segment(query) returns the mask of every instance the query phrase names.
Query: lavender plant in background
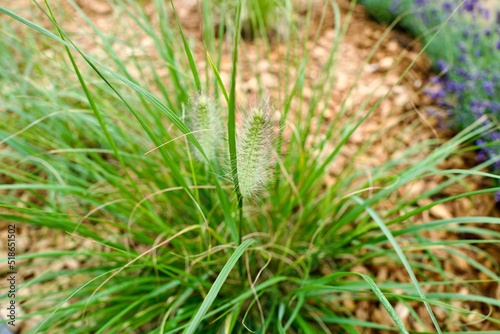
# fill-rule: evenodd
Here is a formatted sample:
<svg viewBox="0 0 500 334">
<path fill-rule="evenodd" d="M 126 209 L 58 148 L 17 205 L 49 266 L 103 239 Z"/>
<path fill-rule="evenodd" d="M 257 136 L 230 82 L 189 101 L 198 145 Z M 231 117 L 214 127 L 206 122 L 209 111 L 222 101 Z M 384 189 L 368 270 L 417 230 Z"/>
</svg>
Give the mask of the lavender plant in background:
<svg viewBox="0 0 500 334">
<path fill-rule="evenodd" d="M 448 111 L 449 116 L 444 125 L 457 130 L 461 130 L 480 118 L 486 115 L 486 122 L 493 122 L 496 126 L 494 131 L 484 134 L 476 143 L 479 148 L 477 156 L 478 161 L 493 160 L 492 171 L 500 175 L 500 5 L 497 1 L 479 0 L 361 0 L 371 14 L 377 16 L 382 10 L 381 6 L 386 4 L 386 10 L 394 17 L 406 13 L 400 25 L 410 33 L 421 38 L 427 54 L 431 60 L 438 75 L 432 79 L 438 85 L 427 93 L 439 104 Z M 494 198 L 500 203 L 500 191 Z"/>
<path fill-rule="evenodd" d="M 454 47 L 458 52 L 455 58 L 446 60 L 442 58 L 436 59 L 436 67 L 440 72 L 440 90 L 432 92 L 431 96 L 445 108 L 449 110 L 450 119 L 447 126 L 460 130 L 482 117 L 486 117 L 486 122 L 493 122 L 499 125 L 500 117 L 500 9 L 488 7 L 486 1 L 474 0 L 467 0 L 460 6 L 461 1 L 441 1 L 435 2 L 432 11 L 435 22 L 429 22 L 430 28 L 438 26 L 449 18 L 448 22 L 443 26 L 441 34 L 447 34 L 454 37 L 455 45 L 444 45 L 448 47 Z M 492 169 L 495 173 L 500 174 L 500 133 L 498 125 L 495 130 L 485 134 L 475 143 L 480 147 L 477 156 L 478 161 L 493 160 Z M 417 2 L 423 2 L 415 0 L 416 17 L 424 21 L 423 15 L 429 13 L 429 7 L 425 10 L 417 6 Z M 500 193 L 496 193 L 495 199 L 500 202 Z M 437 11 L 435 5 L 440 3 L 441 9 Z"/>
</svg>

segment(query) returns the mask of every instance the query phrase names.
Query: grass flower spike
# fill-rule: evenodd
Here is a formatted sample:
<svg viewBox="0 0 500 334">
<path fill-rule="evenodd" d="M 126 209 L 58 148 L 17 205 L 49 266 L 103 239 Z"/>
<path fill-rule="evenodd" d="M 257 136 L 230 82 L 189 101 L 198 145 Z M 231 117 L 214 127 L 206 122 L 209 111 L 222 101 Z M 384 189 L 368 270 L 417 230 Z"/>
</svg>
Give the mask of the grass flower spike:
<svg viewBox="0 0 500 334">
<path fill-rule="evenodd" d="M 193 132 L 193 134 L 200 144 L 204 152 L 210 161 L 212 161 L 216 158 L 216 154 L 221 142 L 221 132 L 222 126 L 220 120 L 220 115 L 216 103 L 210 98 L 202 93 L 199 93 L 191 103 L 188 112 L 188 124 Z M 198 160 L 205 161 L 203 155 L 194 147 L 195 156 Z"/>
<path fill-rule="evenodd" d="M 252 197 L 257 193 L 265 188 L 271 177 L 274 164 L 274 150 L 273 120 L 270 114 L 270 107 L 266 104 L 259 107 L 253 108 L 247 116 L 238 137 L 237 144 L 237 158 L 238 180 L 240 190 L 242 197 L 246 199 Z"/>
</svg>

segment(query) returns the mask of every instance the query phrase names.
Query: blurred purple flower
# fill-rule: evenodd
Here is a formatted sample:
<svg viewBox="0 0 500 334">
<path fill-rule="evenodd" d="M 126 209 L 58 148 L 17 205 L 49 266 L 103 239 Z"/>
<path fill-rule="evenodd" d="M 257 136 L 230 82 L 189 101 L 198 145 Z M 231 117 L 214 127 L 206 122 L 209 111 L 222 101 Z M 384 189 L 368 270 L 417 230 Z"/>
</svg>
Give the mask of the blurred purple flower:
<svg viewBox="0 0 500 334">
<path fill-rule="evenodd" d="M 446 71 L 448 66 L 446 62 L 444 60 L 440 59 L 436 64 L 437 68 L 440 72 L 444 72 Z"/>
<path fill-rule="evenodd" d="M 495 201 L 497 204 L 500 203 L 500 191 L 498 192 L 496 192 L 494 197 Z"/>
<path fill-rule="evenodd" d="M 400 7 L 402 2 L 402 0 L 393 0 L 389 8 L 389 12 L 392 14 L 396 14 L 400 11 Z"/>
<path fill-rule="evenodd" d="M 499 169 L 500 171 L 500 160 L 496 160 L 493 164 L 493 168 L 498 171 Z M 492 155 L 493 157 L 493 154 Z"/>
<path fill-rule="evenodd" d="M 480 11 L 482 15 L 485 20 L 489 20 L 490 18 L 490 13 L 489 9 L 482 7 L 481 6 Z"/>
<path fill-rule="evenodd" d="M 499 113 L 500 111 L 500 102 L 494 101 L 493 100 L 490 104 L 489 108 L 491 112 L 495 113 Z"/>
<path fill-rule="evenodd" d="M 494 86 L 493 82 L 489 81 L 485 81 L 484 83 L 483 81 L 483 88 L 487 95 L 489 96 L 493 96 L 494 94 Z"/>
<path fill-rule="evenodd" d="M 476 155 L 476 161 L 479 162 L 483 162 L 488 160 L 488 159 L 484 150 L 479 150 Z"/>
<path fill-rule="evenodd" d="M 426 26 L 430 25 L 430 20 L 428 14 L 425 12 L 423 12 L 420 16 L 422 21 Z"/>
<path fill-rule="evenodd" d="M 493 142 L 494 141 L 500 141 L 500 131 L 496 130 L 498 131 L 493 131 L 490 136 Z"/>
<path fill-rule="evenodd" d="M 468 72 L 464 69 L 463 68 L 459 68 L 456 70 L 456 74 L 462 77 L 466 78 L 470 77 L 469 76 Z"/>
<path fill-rule="evenodd" d="M 455 82 L 455 85 L 456 91 L 460 93 L 465 91 L 467 86 L 466 85 L 465 83 Z"/>
<path fill-rule="evenodd" d="M 452 12 L 454 8 L 453 4 L 449 2 L 444 2 L 442 8 L 443 6 L 443 9 L 447 12 Z"/>
<path fill-rule="evenodd" d="M 431 98 L 431 99 L 440 101 L 441 100 L 445 97 L 446 93 L 443 89 L 439 88 L 438 89 L 428 90 L 423 91 Z"/>
<path fill-rule="evenodd" d="M 483 116 L 485 111 L 485 106 L 483 102 L 483 101 L 476 100 L 472 100 L 470 104 L 472 114 L 476 116 L 476 118 L 479 118 Z"/>
<path fill-rule="evenodd" d="M 444 77 L 440 76 L 432 76 L 430 80 L 430 83 L 433 84 L 437 84 L 444 83 L 446 81 Z"/>
<path fill-rule="evenodd" d="M 465 0 L 464 3 L 464 9 L 467 11 L 471 12 L 475 10 L 477 3 L 478 5 L 478 0 Z"/>
<path fill-rule="evenodd" d="M 455 81 L 451 80 L 447 81 L 445 86 L 447 91 L 454 92 L 457 90 L 457 83 Z"/>
</svg>

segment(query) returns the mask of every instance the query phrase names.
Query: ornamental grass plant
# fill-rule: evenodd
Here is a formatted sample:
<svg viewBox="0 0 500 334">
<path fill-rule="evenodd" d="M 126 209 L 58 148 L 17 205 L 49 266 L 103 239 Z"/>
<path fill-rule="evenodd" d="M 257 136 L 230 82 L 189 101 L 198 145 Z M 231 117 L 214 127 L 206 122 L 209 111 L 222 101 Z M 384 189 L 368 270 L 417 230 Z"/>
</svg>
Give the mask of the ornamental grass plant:
<svg viewBox="0 0 500 334">
<path fill-rule="evenodd" d="M 109 5 L 118 22 L 115 30 L 104 30 L 71 0 L 71 13 L 87 30 L 83 36 L 70 32 L 66 10 L 48 1 L 31 6 L 32 14 L 11 4 L 1 7 L 0 104 L 2 119 L 0 126 L 0 222 L 52 231 L 66 231 L 69 246 L 60 250 L 18 254 L 19 270 L 37 272 L 18 284 L 17 304 L 25 311 L 18 318 L 26 333 L 326 333 L 379 331 L 394 332 L 465 332 L 479 321 L 491 329 L 500 327 L 500 319 L 489 316 L 500 307 L 499 299 L 479 293 L 477 284 L 498 282 L 498 261 L 485 252 L 482 247 L 499 241 L 498 218 L 477 216 L 421 220 L 423 215 L 442 204 L 462 199 L 474 205 L 474 196 L 497 192 L 500 188 L 471 189 L 454 196 L 442 196 L 443 190 L 475 175 L 495 180 L 499 177 L 482 171 L 491 159 L 471 169 L 442 170 L 438 166 L 448 158 L 467 150 L 486 131 L 496 131 L 495 123 L 473 122 L 449 141 L 425 140 L 370 168 L 359 168 L 356 161 L 384 132 L 370 134 L 330 184 L 328 178 L 354 134 L 378 108 L 390 91 L 368 104 L 373 94 L 353 110 L 348 96 L 338 101 L 339 111 L 326 122 L 329 96 L 336 78 L 337 56 L 353 16 L 354 2 L 344 14 L 336 2 L 324 1 L 324 8 L 333 13 L 336 29 L 331 48 L 307 105 L 303 106 L 306 77 L 310 70 L 309 35 L 316 44 L 320 29 L 314 30 L 311 2 L 300 18 L 292 1 L 279 8 L 288 32 L 272 42 L 264 31 L 255 37 L 262 42 L 262 57 L 269 57 L 274 42 L 282 49 L 285 70 L 276 94 L 270 94 L 268 104 L 262 84 L 255 105 L 239 96 L 238 82 L 241 58 L 250 42 L 240 38 L 242 3 L 224 16 L 219 11 L 233 9 L 203 1 L 199 6 L 203 29 L 200 40 L 191 37 L 179 21 L 174 4 L 163 1 L 140 2 L 116 0 Z M 368 302 L 380 305 L 385 322 L 357 319 L 355 310 L 346 306 L 346 301 L 358 306 Z M 405 279 L 376 279 L 372 273 L 356 270 L 361 265 L 372 268 L 385 263 L 401 271 Z M 466 280 L 447 270 L 446 261 L 455 257 L 476 270 L 478 277 Z M 418 181 L 436 176 L 443 181 L 431 189 L 413 194 L 404 191 Z M 428 236 L 436 232 L 471 235 L 468 239 L 435 240 Z M 234 17 L 234 30 L 215 24 L 216 17 Z M 419 127 L 418 118 L 402 131 L 401 136 Z M 224 56 L 229 56 L 230 71 L 224 71 Z M 2 303 L 8 298 L 2 289 L 0 296 Z M 360 77 L 347 94 L 353 94 Z M 474 260 L 478 253 L 485 262 Z M 35 270 L 43 264 L 48 270 Z"/>
</svg>

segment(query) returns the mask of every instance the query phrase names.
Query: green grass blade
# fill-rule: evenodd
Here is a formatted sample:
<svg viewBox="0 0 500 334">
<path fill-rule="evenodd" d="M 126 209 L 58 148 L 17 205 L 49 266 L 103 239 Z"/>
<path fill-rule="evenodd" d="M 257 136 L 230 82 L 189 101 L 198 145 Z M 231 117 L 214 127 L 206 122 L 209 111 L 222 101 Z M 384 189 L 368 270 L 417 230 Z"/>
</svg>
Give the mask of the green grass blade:
<svg viewBox="0 0 500 334">
<path fill-rule="evenodd" d="M 236 137 L 236 80 L 238 60 L 238 50 L 240 30 L 240 24 L 242 5 L 242 1 L 240 0 L 238 3 L 236 17 L 236 27 L 233 48 L 234 46 L 232 62 L 231 81 L 228 108 L 228 140 L 230 160 L 231 171 L 237 197 L 239 203 L 242 201 L 238 181 L 237 160 Z"/>
<path fill-rule="evenodd" d="M 388 300 L 372 278 L 366 275 L 358 273 L 358 275 L 362 277 L 372 290 L 389 314 L 396 324 L 400 331 L 400 332 L 405 334 L 409 333 L 402 322 L 402 321 Z"/>
<path fill-rule="evenodd" d="M 182 28 L 179 21 L 175 7 L 172 0 L 171 1 L 172 8 L 176 19 L 176 20 L 180 34 L 182 39 L 185 52 L 188 59 L 189 63 L 193 76 L 197 90 L 200 91 L 202 90 L 202 87 L 197 68 L 196 67 L 195 61 L 188 43 L 186 39 Z"/>
<path fill-rule="evenodd" d="M 409 275 L 419 294 L 422 299 L 425 306 L 438 333 L 442 333 L 442 332 L 435 316 L 429 304 L 426 300 L 425 294 L 420 287 L 419 283 L 412 269 L 410 264 L 407 259 L 391 232 L 373 209 L 367 206 L 363 200 L 357 196 L 352 196 L 353 200 L 362 206 L 370 216 L 376 223 L 390 242 Z"/>
<path fill-rule="evenodd" d="M 221 90 L 227 103 L 229 104 L 229 97 L 223 83 L 222 79 L 218 70 L 212 58 L 207 50 L 206 54 L 207 56 L 208 61 L 215 75 L 215 77 L 219 87 Z"/>
<path fill-rule="evenodd" d="M 240 244 L 235 251 L 231 256 L 219 274 L 199 309 L 195 315 L 192 319 L 188 327 L 184 332 L 184 334 L 193 334 L 196 330 L 199 325 L 215 299 L 219 291 L 233 268 L 248 247 L 249 247 L 255 242 L 253 239 L 249 239 Z"/>
</svg>

